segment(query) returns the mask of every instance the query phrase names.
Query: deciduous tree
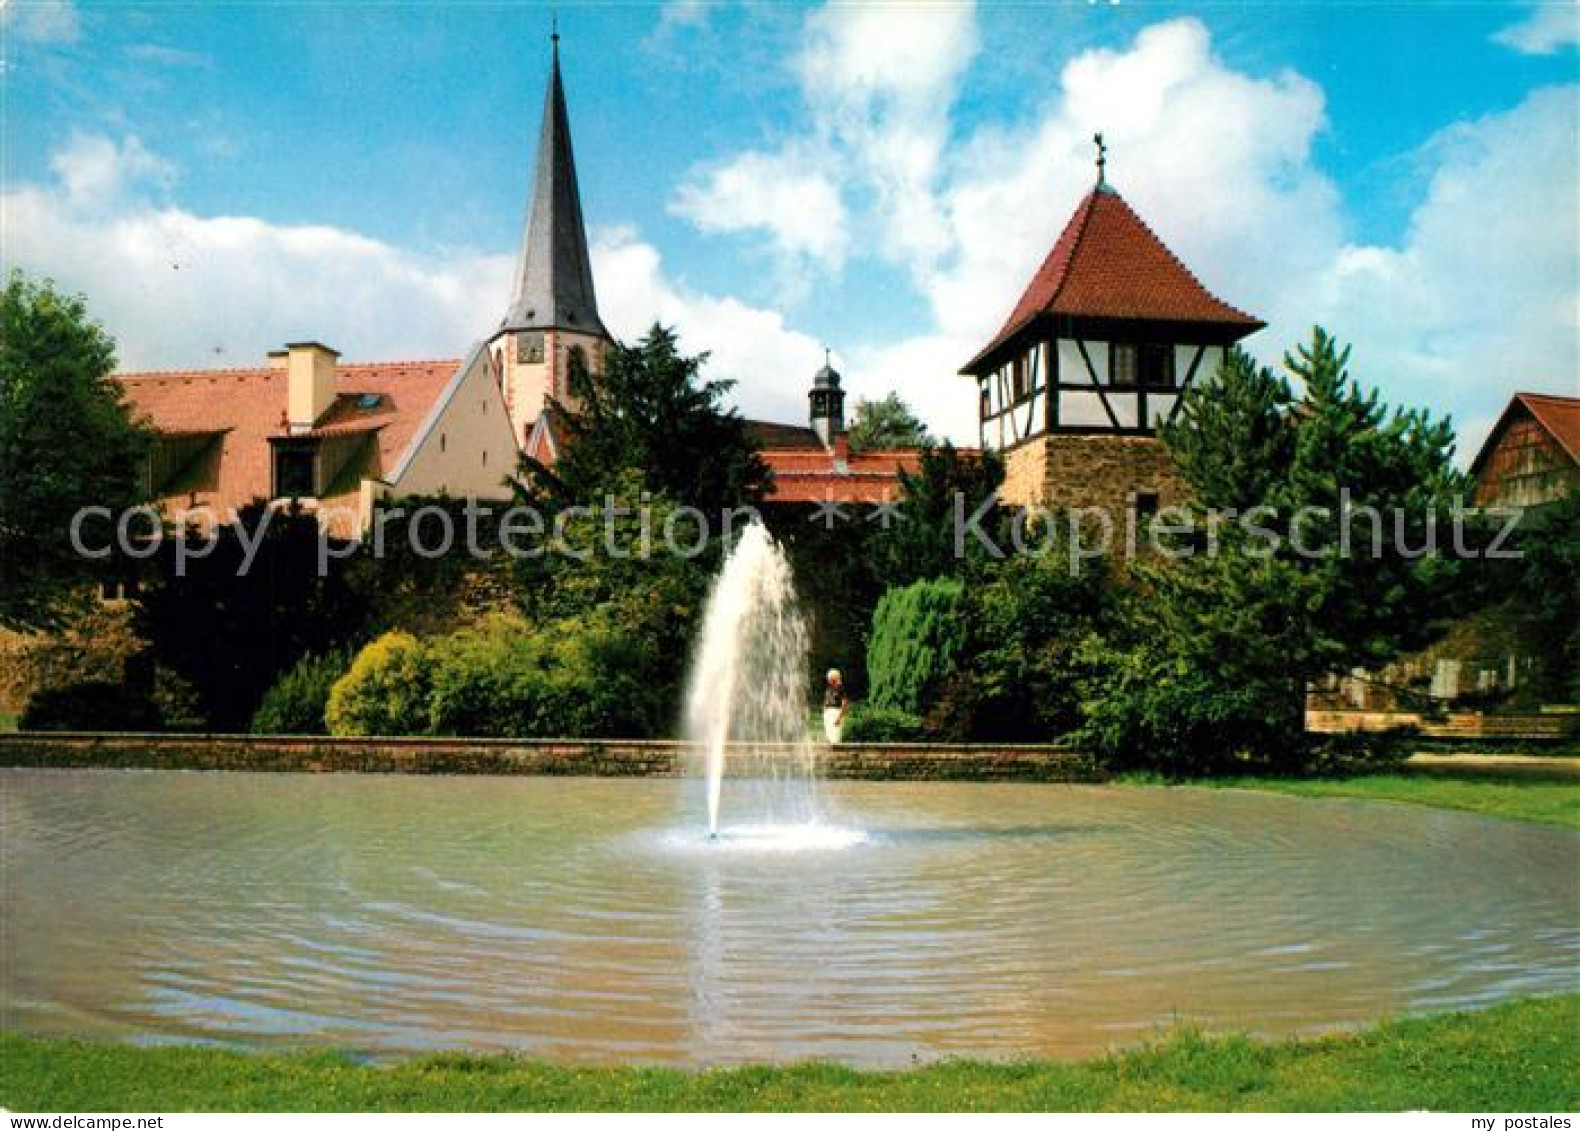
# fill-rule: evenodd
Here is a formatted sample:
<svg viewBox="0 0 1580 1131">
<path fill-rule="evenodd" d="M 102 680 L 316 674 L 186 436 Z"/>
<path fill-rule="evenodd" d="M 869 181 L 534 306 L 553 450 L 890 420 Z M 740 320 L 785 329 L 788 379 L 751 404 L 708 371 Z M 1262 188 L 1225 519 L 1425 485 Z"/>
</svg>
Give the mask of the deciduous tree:
<svg viewBox="0 0 1580 1131">
<path fill-rule="evenodd" d="M 71 521 L 83 507 L 102 506 L 117 514 L 143 500 L 149 437 L 131 421 L 119 387 L 109 378 L 115 363 L 114 342 L 89 315 L 84 298 L 62 294 L 51 282 L 30 280 L 20 270 L 12 272 L 0 296 L 0 626 L 28 629 L 59 624 L 64 601 L 97 576 L 102 564 L 80 555 L 71 545 Z M 99 544 L 114 529 L 102 521 L 93 530 Z"/>
</svg>

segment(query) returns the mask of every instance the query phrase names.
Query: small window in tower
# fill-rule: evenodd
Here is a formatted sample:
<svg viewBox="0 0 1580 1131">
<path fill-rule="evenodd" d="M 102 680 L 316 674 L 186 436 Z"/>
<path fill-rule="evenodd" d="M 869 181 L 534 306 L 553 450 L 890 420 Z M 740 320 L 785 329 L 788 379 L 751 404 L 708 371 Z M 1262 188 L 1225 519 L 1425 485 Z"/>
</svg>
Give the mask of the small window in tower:
<svg viewBox="0 0 1580 1131">
<path fill-rule="evenodd" d="M 517 355 L 516 359 L 518 363 L 538 364 L 544 362 L 544 336 L 541 332 L 529 331 L 518 333 L 516 337 Z"/>
<path fill-rule="evenodd" d="M 1155 491 L 1138 491 L 1134 497 L 1134 509 L 1138 526 L 1147 523 L 1158 513 L 1159 505 L 1159 497 Z"/>
<path fill-rule="evenodd" d="M 1148 343 L 1139 347 L 1138 372 L 1140 383 L 1153 388 L 1173 388 L 1175 384 L 1174 349 L 1169 343 Z"/>
<path fill-rule="evenodd" d="M 1012 384 L 1014 401 L 1019 402 L 1025 399 L 1029 395 L 1028 366 L 1028 359 L 1024 354 L 1015 358 L 1012 363 Z"/>
<path fill-rule="evenodd" d="M 447 434 L 441 432 L 440 443 L 441 454 L 447 450 Z"/>
<path fill-rule="evenodd" d="M 571 347 L 568 353 L 568 370 L 579 370 L 584 373 L 588 372 L 587 354 L 583 346 L 577 345 Z"/>
<path fill-rule="evenodd" d="M 1139 362 L 1139 347 L 1134 343 L 1112 343 L 1110 350 L 1110 384 L 1117 387 L 1131 387 L 1137 385 Z"/>
</svg>

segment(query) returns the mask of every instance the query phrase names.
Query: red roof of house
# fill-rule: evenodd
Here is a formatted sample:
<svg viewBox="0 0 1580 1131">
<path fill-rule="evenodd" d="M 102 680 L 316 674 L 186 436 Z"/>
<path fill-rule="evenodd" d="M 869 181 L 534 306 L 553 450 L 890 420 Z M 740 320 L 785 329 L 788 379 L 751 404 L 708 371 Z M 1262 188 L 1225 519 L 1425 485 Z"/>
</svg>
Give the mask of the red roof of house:
<svg viewBox="0 0 1580 1131">
<path fill-rule="evenodd" d="M 166 501 L 176 506 L 207 505 L 220 510 L 239 509 L 258 499 L 269 499 L 272 489 L 271 439 L 286 437 L 287 374 L 283 367 L 130 373 L 117 376 L 133 414 L 165 438 L 193 438 L 211 434 L 221 446 L 214 472 L 191 490 L 175 491 Z M 377 436 L 355 471 L 374 478 L 392 470 L 457 367 L 455 360 L 336 365 L 337 399 L 308 436 Z M 354 501 L 357 484 L 350 484 L 337 494 L 323 499 L 325 506 Z"/>
<path fill-rule="evenodd" d="M 1263 327 L 1263 322 L 1215 297 L 1114 190 L 1102 184 L 1085 196 L 996 337 L 961 372 L 973 373 L 1039 315 L 1050 314 L 1087 318 L 1205 323 L 1231 328 L 1236 339 Z"/>
<path fill-rule="evenodd" d="M 1471 474 L 1476 474 L 1492 450 L 1496 447 L 1513 415 L 1523 407 L 1576 463 L 1580 465 L 1580 398 L 1538 393 L 1519 392 L 1514 395 L 1488 436 L 1471 465 Z"/>
<path fill-rule="evenodd" d="M 761 456 L 774 473 L 774 489 L 765 501 L 771 503 L 817 503 L 832 502 L 856 504 L 876 503 L 899 498 L 901 488 L 900 471 L 915 472 L 920 465 L 921 449 L 913 448 L 851 453 L 841 437 L 837 450 L 826 449 L 811 427 L 747 420 L 748 432 L 762 445 Z"/>
<path fill-rule="evenodd" d="M 1554 438 L 1576 462 L 1580 464 L 1580 398 L 1531 393 L 1517 393 L 1515 399 L 1525 405 L 1532 415 Z"/>
<path fill-rule="evenodd" d="M 773 472 L 774 488 L 764 501 L 770 503 L 875 503 L 899 497 L 901 469 L 914 472 L 920 465 L 920 450 L 914 449 L 838 454 L 824 447 L 817 435 L 809 426 L 747 419 L 746 432 L 759 446 L 761 457 Z M 562 441 L 554 418 L 545 414 L 529 436 L 528 454 L 550 466 Z"/>
<path fill-rule="evenodd" d="M 915 472 L 921 460 L 917 449 L 857 454 L 846 456 L 841 468 L 832 452 L 811 453 L 798 450 L 766 449 L 760 454 L 774 472 L 774 490 L 765 501 L 772 503 L 874 503 L 897 499 L 901 489 L 900 470 Z"/>
</svg>

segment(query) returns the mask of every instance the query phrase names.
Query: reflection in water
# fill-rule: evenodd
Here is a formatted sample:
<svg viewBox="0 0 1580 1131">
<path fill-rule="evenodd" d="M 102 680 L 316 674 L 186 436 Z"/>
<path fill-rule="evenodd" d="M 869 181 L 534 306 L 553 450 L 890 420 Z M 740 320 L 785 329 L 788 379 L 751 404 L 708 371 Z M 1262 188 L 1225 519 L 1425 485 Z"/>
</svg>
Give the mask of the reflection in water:
<svg viewBox="0 0 1580 1131">
<path fill-rule="evenodd" d="M 1214 791 L 1017 785 L 827 783 L 831 825 L 784 836 L 774 829 L 729 828 L 721 843 L 698 831 L 693 782 L 267 775 L 0 770 L 0 1009 L 11 1029 L 133 1039 L 332 1044 L 377 1051 L 449 1047 L 508 1048 L 564 1060 L 699 1063 L 818 1057 L 887 1066 L 918 1056 L 1072 1056 L 1143 1038 L 1183 1016 L 1209 1027 L 1282 1034 L 1364 1022 L 1385 1013 L 1477 1005 L 1515 994 L 1575 989 L 1580 982 L 1580 834 L 1419 808 Z"/>
</svg>

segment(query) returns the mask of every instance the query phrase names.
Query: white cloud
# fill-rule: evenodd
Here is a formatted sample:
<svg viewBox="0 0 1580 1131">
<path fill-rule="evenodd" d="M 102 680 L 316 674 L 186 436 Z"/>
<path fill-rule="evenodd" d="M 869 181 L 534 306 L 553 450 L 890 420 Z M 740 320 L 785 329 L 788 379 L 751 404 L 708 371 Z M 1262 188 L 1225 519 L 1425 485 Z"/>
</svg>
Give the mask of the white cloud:
<svg viewBox="0 0 1580 1131">
<path fill-rule="evenodd" d="M 1538 0 L 1524 19 L 1501 30 L 1494 36 L 1494 40 L 1523 54 L 1538 55 L 1550 55 L 1565 47 L 1573 47 L 1580 43 L 1580 4 L 1573 0 Z"/>
<path fill-rule="evenodd" d="M 125 50 L 126 56 L 136 62 L 159 67 L 212 69 L 215 61 L 207 55 L 158 43 L 140 43 L 128 46 Z"/>
<path fill-rule="evenodd" d="M 601 312 L 612 333 L 629 343 L 644 335 L 655 320 L 678 329 L 682 349 L 688 353 L 709 352 L 707 376 L 737 381 L 734 399 L 747 416 L 795 423 L 806 419 L 809 380 L 822 361 L 822 350 L 814 339 L 789 327 L 780 313 L 749 306 L 732 297 L 718 297 L 697 292 L 666 276 L 659 251 L 628 229 L 616 228 L 597 231 L 592 250 Z"/>
<path fill-rule="evenodd" d="M 122 369 L 258 365 L 267 351 L 292 340 L 322 339 L 357 360 L 456 356 L 495 326 L 509 293 L 510 256 L 464 253 L 427 257 L 344 229 L 319 225 L 278 225 L 253 217 L 204 217 L 153 201 L 149 188 L 169 183 L 174 170 L 134 140 L 81 135 L 55 156 L 53 183 L 20 186 L 0 197 L 6 261 L 87 294 L 91 311 L 118 340 Z M 693 290 L 665 276 L 659 252 L 627 229 L 595 231 L 593 253 L 601 308 L 612 332 L 627 341 L 642 336 L 655 320 L 678 327 L 688 352 L 710 351 L 709 375 L 737 380 L 736 400 L 748 414 L 795 422 L 806 417 L 805 390 L 823 355 L 815 340 L 788 327 L 780 314 Z"/>
<path fill-rule="evenodd" d="M 660 30 L 677 27 L 698 28 L 706 25 L 713 9 L 717 6 L 715 0 L 669 0 L 662 7 L 660 18 Z"/>
<path fill-rule="evenodd" d="M 772 151 L 752 150 L 693 168 L 672 203 L 671 209 L 708 233 L 752 233 L 762 238 L 779 259 L 783 274 L 805 284 L 805 271 L 816 268 L 837 276 L 856 233 L 850 230 L 847 199 L 861 199 L 872 230 L 860 237 L 896 262 L 927 261 L 946 250 L 945 233 L 933 191 L 948 137 L 948 114 L 962 74 L 978 46 L 970 3 L 944 5 L 829 5 L 806 18 L 806 44 L 793 63 L 807 110 L 805 130 Z"/>
<path fill-rule="evenodd" d="M 65 147 L 51 156 L 50 165 L 59 178 L 68 202 L 75 207 L 99 208 L 114 203 L 127 194 L 151 187 L 168 188 L 176 176 L 173 166 L 147 149 L 136 136 L 129 136 L 118 142 L 100 135 L 75 132 Z"/>
<path fill-rule="evenodd" d="M 1290 295 L 1300 294 L 1339 241 L 1342 225 L 1337 192 L 1309 162 L 1311 144 L 1325 123 L 1322 91 L 1293 72 L 1256 80 L 1229 70 L 1213 55 L 1206 28 L 1192 19 L 1149 26 L 1126 50 L 1092 50 L 1076 57 L 1063 70 L 1055 95 L 1039 119 L 1017 131 L 985 131 L 963 145 L 942 198 L 954 253 L 922 282 L 939 328 L 973 342 L 961 363 L 996 331 L 1094 178 L 1092 134 L 1101 129 L 1110 147 L 1109 177 L 1130 203 L 1214 292 L 1267 318 Z"/>
<path fill-rule="evenodd" d="M 1574 86 L 1537 90 L 1511 110 L 1447 128 L 1425 145 L 1422 155 L 1434 170 L 1403 240 L 1394 247 L 1344 246 L 1308 299 L 1313 315 L 1356 344 L 1356 371 L 1382 385 L 1389 399 L 1451 408 L 1467 424 L 1461 455 L 1473 454 L 1475 421 L 1488 424 L 1512 392 L 1520 388 L 1580 395 L 1580 230 L 1574 203 L 1580 196 L 1574 140 L 1580 133 L 1580 103 Z"/>
<path fill-rule="evenodd" d="M 1409 226 L 1397 240 L 1362 245 L 1352 236 L 1344 202 L 1311 153 L 1326 123 L 1322 90 L 1297 73 L 1245 74 L 1216 57 L 1206 28 L 1188 18 L 1150 26 L 1121 48 L 1085 51 L 1069 61 L 1030 120 L 959 133 L 951 121 L 954 91 L 976 45 L 967 9 L 939 8 L 889 48 L 863 9 L 841 7 L 809 17 L 809 47 L 788 64 L 818 96 L 807 133 L 694 169 L 671 204 L 698 224 L 765 240 L 775 255 L 830 268 L 861 255 L 894 258 L 932 324 L 911 338 L 874 331 L 839 360 L 854 400 L 898 390 L 940 434 L 975 442 L 973 386 L 954 373 L 998 328 L 1093 178 L 1090 134 L 1100 127 L 1111 143 L 1109 178 L 1212 291 L 1272 323 L 1247 343 L 1270 362 L 1318 321 L 1354 345 L 1354 371 L 1391 401 L 1453 411 L 1465 427 L 1467 450 L 1515 388 L 1575 391 L 1580 362 L 1576 152 L 1580 113 L 1575 86 L 1537 91 L 1506 112 L 1445 128 L 1406 163 L 1423 174 Z M 275 225 L 247 217 L 200 217 L 162 202 L 177 173 L 134 139 L 77 136 L 55 157 L 50 184 L 16 186 L 3 203 L 7 257 L 83 291 L 121 342 L 126 365 L 250 364 L 284 340 L 320 336 L 355 357 L 451 356 L 492 327 L 508 290 L 508 257 L 467 253 L 427 257 L 337 228 Z M 821 363 L 820 345 L 779 312 L 692 288 L 666 270 L 660 251 L 629 230 L 595 232 L 595 270 L 606 321 L 622 337 L 640 336 L 655 318 L 680 327 L 687 350 L 712 350 L 711 374 L 738 380 L 737 398 L 748 413 L 792 422 L 804 419 L 807 376 Z M 849 156 L 843 163 L 798 160 L 815 143 Z"/>
<path fill-rule="evenodd" d="M 117 140 L 80 134 L 53 158 L 54 183 L 19 186 L 1 197 L 7 261 L 87 294 L 91 310 L 118 340 L 121 366 L 127 369 L 259 364 L 265 352 L 290 340 L 319 337 L 356 358 L 455 356 L 487 327 L 508 289 L 509 257 L 468 255 L 429 259 L 342 229 L 325 226 L 284 226 L 249 217 L 203 217 L 153 200 L 149 187 L 170 183 L 170 165 L 132 138 Z"/>
<path fill-rule="evenodd" d="M 736 233 L 759 230 L 767 234 L 774 251 L 787 263 L 809 260 L 835 271 L 840 267 L 848 247 L 844 208 L 837 185 L 816 170 L 817 166 L 806 153 L 788 152 L 776 154 L 749 152 L 727 162 L 693 169 L 672 200 L 670 210 L 708 233 Z"/>
<path fill-rule="evenodd" d="M 67 0 L 11 0 L 0 6 L 0 21 L 10 25 L 13 33 L 23 40 L 42 43 L 72 43 L 77 41 L 81 32 L 80 16 L 74 4 Z"/>
<path fill-rule="evenodd" d="M 1101 128 L 1110 144 L 1109 179 L 1213 292 L 1270 322 L 1247 346 L 1271 363 L 1319 321 L 1355 346 L 1352 368 L 1389 400 L 1453 412 L 1465 425 L 1461 452 L 1468 452 L 1510 393 L 1521 386 L 1573 392 L 1580 374 L 1576 213 L 1577 94 L 1574 86 L 1539 92 L 1504 114 L 1447 128 L 1412 157 L 1424 185 L 1407 230 L 1396 243 L 1368 247 L 1354 243 L 1345 202 L 1311 155 L 1326 122 L 1323 90 L 1292 70 L 1259 76 L 1236 71 L 1215 55 L 1207 28 L 1192 18 L 1152 24 L 1121 48 L 1087 50 L 1066 63 L 1039 114 L 1010 128 L 989 123 L 954 141 L 933 164 L 911 162 L 905 138 L 949 139 L 954 77 L 917 66 L 945 37 L 929 33 L 882 48 L 882 31 L 863 24 L 864 9 L 838 6 L 812 16 L 812 47 L 795 65 L 806 89 L 812 137 L 863 139 L 843 192 L 854 201 L 856 183 L 907 186 L 848 212 L 850 228 L 897 226 L 916 235 L 881 245 L 901 256 L 932 316 L 932 327 L 913 338 L 889 342 L 878 336 L 851 349 L 849 383 L 865 397 L 897 389 L 941 433 L 969 443 L 976 434 L 970 384 L 953 373 L 995 333 L 1093 179 L 1091 135 Z M 911 101 L 898 124 L 873 111 L 872 91 Z M 947 9 L 929 26 L 970 44 L 975 38 L 951 22 L 961 10 Z"/>
<path fill-rule="evenodd" d="M 826 146 L 828 166 L 845 170 L 854 192 L 870 194 L 870 214 L 877 219 L 881 237 L 874 243 L 884 255 L 900 261 L 926 263 L 946 249 L 946 235 L 933 192 L 949 134 L 949 111 L 958 93 L 960 79 L 979 48 L 972 3 L 902 5 L 829 5 L 812 13 L 807 19 L 807 44 L 795 65 L 818 139 Z"/>
</svg>

